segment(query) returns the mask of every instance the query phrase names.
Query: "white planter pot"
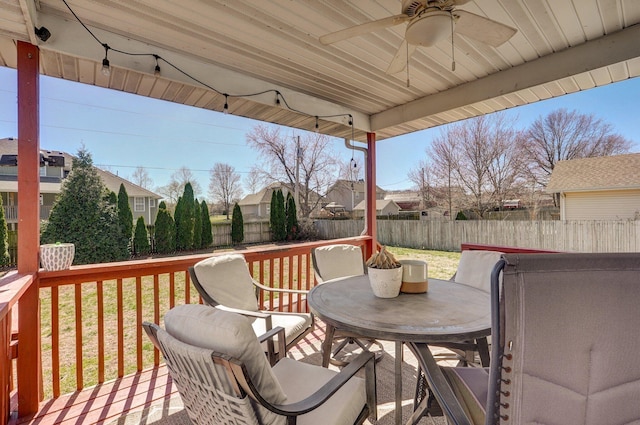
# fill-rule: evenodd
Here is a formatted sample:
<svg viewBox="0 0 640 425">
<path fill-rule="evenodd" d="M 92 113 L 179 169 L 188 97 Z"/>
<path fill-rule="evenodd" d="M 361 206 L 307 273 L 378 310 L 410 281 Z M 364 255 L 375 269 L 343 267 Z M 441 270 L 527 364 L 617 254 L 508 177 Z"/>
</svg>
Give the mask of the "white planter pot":
<svg viewBox="0 0 640 425">
<path fill-rule="evenodd" d="M 75 246 L 71 243 L 60 243 L 58 244 L 45 244 L 40 246 L 40 261 L 43 268 L 48 271 L 52 271 L 68 269 L 71 265 L 73 261 L 75 252 Z"/>
<path fill-rule="evenodd" d="M 402 284 L 402 267 L 391 269 L 379 269 L 368 267 L 368 276 L 374 295 L 381 298 L 390 298 L 397 297 L 400 292 L 400 288 Z"/>
</svg>

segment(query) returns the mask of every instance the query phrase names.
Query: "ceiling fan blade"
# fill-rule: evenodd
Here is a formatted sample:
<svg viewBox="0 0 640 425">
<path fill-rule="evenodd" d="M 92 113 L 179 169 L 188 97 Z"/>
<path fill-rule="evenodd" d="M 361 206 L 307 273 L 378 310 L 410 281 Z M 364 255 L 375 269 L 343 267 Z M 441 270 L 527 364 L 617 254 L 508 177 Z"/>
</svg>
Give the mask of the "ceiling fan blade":
<svg viewBox="0 0 640 425">
<path fill-rule="evenodd" d="M 410 17 L 404 14 L 400 14 L 354 26 L 335 32 L 324 35 L 319 38 L 319 40 L 322 44 L 326 45 L 361 35 L 380 29 L 386 28 L 400 24 L 410 19 Z"/>
<path fill-rule="evenodd" d="M 469 12 L 461 10 L 455 10 L 454 15 L 460 16 L 455 26 L 455 32 L 468 37 L 492 46 L 497 47 L 509 40 L 517 31 L 516 29 L 482 16 Z"/>
<path fill-rule="evenodd" d="M 398 49 L 394 57 L 390 63 L 386 73 L 392 75 L 403 71 L 406 67 L 408 59 L 410 58 L 415 51 L 417 46 L 409 44 L 404 40 Z"/>
</svg>

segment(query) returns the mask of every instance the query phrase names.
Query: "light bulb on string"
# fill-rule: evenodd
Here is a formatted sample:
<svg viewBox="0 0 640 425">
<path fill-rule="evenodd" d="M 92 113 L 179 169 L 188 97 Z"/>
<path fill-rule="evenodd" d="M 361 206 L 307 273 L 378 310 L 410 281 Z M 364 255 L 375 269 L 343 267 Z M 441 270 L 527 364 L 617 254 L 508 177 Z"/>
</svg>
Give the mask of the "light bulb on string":
<svg viewBox="0 0 640 425">
<path fill-rule="evenodd" d="M 276 92 L 275 101 L 275 105 L 279 107 L 281 107 L 280 93 L 277 90 Z"/>
<path fill-rule="evenodd" d="M 110 63 L 108 59 L 108 51 L 110 48 L 107 44 L 103 44 L 103 46 L 105 50 L 105 56 L 102 62 L 102 65 L 101 72 L 104 76 L 109 77 L 110 75 Z"/>
<path fill-rule="evenodd" d="M 224 94 L 225 98 L 225 104 L 224 102 L 223 112 L 224 114 L 228 114 L 228 95 L 226 94 Z"/>
<path fill-rule="evenodd" d="M 159 57 L 158 55 L 154 55 L 155 61 L 156 59 L 156 64 L 154 70 L 154 76 L 158 77 L 159 75 L 160 77 L 161 70 L 158 61 Z"/>
<path fill-rule="evenodd" d="M 315 133 L 318 133 L 319 131 L 319 120 L 318 122 L 319 117 L 317 116 L 315 116 Z"/>
</svg>

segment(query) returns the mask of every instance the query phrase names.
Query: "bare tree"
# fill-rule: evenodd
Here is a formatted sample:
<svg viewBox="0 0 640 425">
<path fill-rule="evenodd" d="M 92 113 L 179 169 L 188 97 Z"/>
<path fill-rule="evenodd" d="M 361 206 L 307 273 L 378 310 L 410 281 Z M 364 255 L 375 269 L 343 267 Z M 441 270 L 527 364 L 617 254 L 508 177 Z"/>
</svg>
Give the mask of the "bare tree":
<svg viewBox="0 0 640 425">
<path fill-rule="evenodd" d="M 364 178 L 364 168 L 363 161 L 359 161 L 353 157 L 350 161 L 345 161 L 340 163 L 340 169 L 339 173 L 340 179 L 351 181 L 358 181 Z"/>
<path fill-rule="evenodd" d="M 250 193 L 255 193 L 263 187 L 266 183 L 263 176 L 262 172 L 256 167 L 252 167 L 252 168 L 247 175 L 244 180 L 244 185 L 246 190 Z"/>
<path fill-rule="evenodd" d="M 458 155 L 457 140 L 455 128 L 451 128 L 446 131 L 441 131 L 440 135 L 433 141 L 430 148 L 426 153 L 431 159 L 432 168 L 434 175 L 442 186 L 446 187 L 449 218 L 453 220 L 453 186 L 458 186 L 455 174 L 455 169 L 459 160 Z"/>
<path fill-rule="evenodd" d="M 461 187 L 474 201 L 466 206 L 481 216 L 489 209 L 502 200 L 506 193 L 513 188 L 520 171 L 517 137 L 518 133 L 510 127 L 502 113 L 489 116 L 480 116 L 449 127 L 441 136 L 433 141 L 431 151 L 434 172 L 441 180 L 446 179 L 446 183 L 449 188 L 450 215 L 452 202 L 452 185 Z"/>
<path fill-rule="evenodd" d="M 538 118 L 525 133 L 522 144 L 528 160 L 531 172 L 542 186 L 546 187 L 549 177 L 558 161 L 590 157 L 614 155 L 629 152 L 632 142 L 620 135 L 613 132 L 613 128 L 608 124 L 590 114 L 581 114 L 574 110 L 558 109 L 543 117 Z"/>
<path fill-rule="evenodd" d="M 185 166 L 183 166 L 172 174 L 168 184 L 157 189 L 160 194 L 161 194 L 171 202 L 169 203 L 175 204 L 184 191 L 185 185 L 190 182 L 193 190 L 194 196 L 198 198 L 202 192 L 200 185 L 195 179 L 190 169 Z"/>
<path fill-rule="evenodd" d="M 142 166 L 138 166 L 131 176 L 131 181 L 139 186 L 149 190 L 153 187 L 153 181 L 149 175 L 148 171 Z"/>
<path fill-rule="evenodd" d="M 421 160 L 417 166 L 409 171 L 408 176 L 409 180 L 415 185 L 420 195 L 425 208 L 431 206 L 432 202 L 432 188 L 433 182 L 431 166 L 429 164 L 426 160 Z"/>
<path fill-rule="evenodd" d="M 239 174 L 235 172 L 235 168 L 228 164 L 219 163 L 215 163 L 213 167 L 210 171 L 209 196 L 212 200 L 219 202 L 223 205 L 223 208 L 226 212 L 227 220 L 229 219 L 232 202 L 237 201 L 242 194 Z"/>
<path fill-rule="evenodd" d="M 338 173 L 339 163 L 332 151 L 330 145 L 331 140 L 328 136 L 316 133 L 308 133 L 300 137 L 300 150 L 297 145 L 297 137 L 288 137 L 281 134 L 279 128 L 262 125 L 257 125 L 247 136 L 247 141 L 249 145 L 258 151 L 263 159 L 263 163 L 260 169 L 264 175 L 272 182 L 278 181 L 287 184 L 293 191 L 298 183 L 300 196 L 299 203 L 299 211 L 302 217 L 308 217 L 320 202 Z"/>
</svg>

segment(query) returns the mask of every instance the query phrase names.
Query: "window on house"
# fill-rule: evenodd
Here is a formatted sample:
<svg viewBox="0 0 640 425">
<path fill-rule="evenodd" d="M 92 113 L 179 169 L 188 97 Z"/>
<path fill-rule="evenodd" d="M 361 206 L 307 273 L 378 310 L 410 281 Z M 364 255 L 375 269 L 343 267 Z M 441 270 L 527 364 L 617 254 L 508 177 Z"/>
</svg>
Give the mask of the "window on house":
<svg viewBox="0 0 640 425">
<path fill-rule="evenodd" d="M 144 212 L 145 210 L 145 199 L 141 197 L 135 197 L 134 200 L 134 212 Z"/>
<path fill-rule="evenodd" d="M 39 170 L 40 172 L 39 176 L 46 176 L 46 166 L 41 166 Z"/>
<path fill-rule="evenodd" d="M 149 201 L 149 206 L 150 208 L 155 207 L 155 200 L 154 198 L 150 198 Z"/>
</svg>

